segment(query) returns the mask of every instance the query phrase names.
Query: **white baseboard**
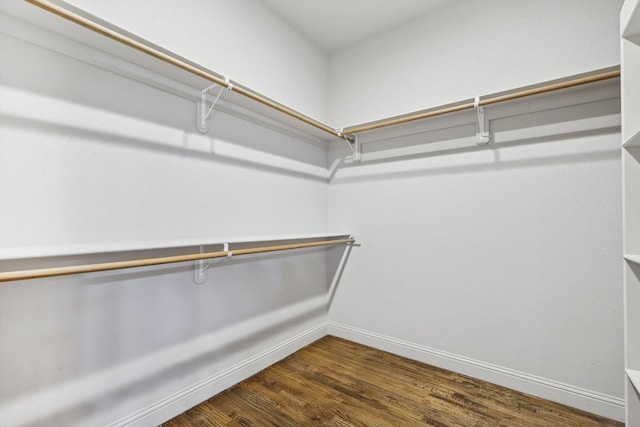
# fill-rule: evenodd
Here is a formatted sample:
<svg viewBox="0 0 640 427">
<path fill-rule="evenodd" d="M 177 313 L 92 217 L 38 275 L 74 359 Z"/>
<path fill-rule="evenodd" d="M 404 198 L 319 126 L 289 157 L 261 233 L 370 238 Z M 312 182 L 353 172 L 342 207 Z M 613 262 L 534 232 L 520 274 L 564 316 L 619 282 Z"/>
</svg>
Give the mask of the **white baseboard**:
<svg viewBox="0 0 640 427">
<path fill-rule="evenodd" d="M 200 403 L 259 372 L 264 369 L 294 353 L 300 349 L 327 335 L 326 321 L 315 326 L 294 336 L 279 344 L 267 349 L 256 355 L 209 377 L 179 392 L 165 398 L 110 425 L 110 427 L 133 427 L 156 426 L 182 413 L 192 407 Z"/>
<path fill-rule="evenodd" d="M 180 414 L 214 395 L 223 391 L 327 335 L 332 335 L 435 366 L 573 407 L 619 421 L 624 421 L 624 399 L 610 396 L 502 367 L 408 342 L 334 322 L 324 322 L 223 371 L 217 373 L 179 392 L 165 398 L 110 425 L 112 427 L 137 427 L 158 425 Z"/>
<path fill-rule="evenodd" d="M 624 412 L 625 404 L 624 399 L 603 394 L 536 376 L 423 346 L 334 322 L 327 322 L 327 334 L 342 338 L 385 351 L 485 381 L 566 405 L 618 421 L 624 421 Z"/>
</svg>

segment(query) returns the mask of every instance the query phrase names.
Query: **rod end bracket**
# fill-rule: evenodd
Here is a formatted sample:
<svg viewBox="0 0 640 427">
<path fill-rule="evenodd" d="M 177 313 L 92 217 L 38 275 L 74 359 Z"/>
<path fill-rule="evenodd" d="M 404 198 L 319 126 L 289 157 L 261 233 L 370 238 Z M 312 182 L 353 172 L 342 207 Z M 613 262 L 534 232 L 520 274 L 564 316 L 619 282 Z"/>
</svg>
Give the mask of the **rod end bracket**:
<svg viewBox="0 0 640 427">
<path fill-rule="evenodd" d="M 345 157 L 344 160 L 345 164 L 359 163 L 362 160 L 361 145 L 357 135 L 353 135 L 348 137 L 344 134 L 342 129 L 340 129 L 338 134 L 343 137 L 352 153 L 352 154 Z"/>
</svg>

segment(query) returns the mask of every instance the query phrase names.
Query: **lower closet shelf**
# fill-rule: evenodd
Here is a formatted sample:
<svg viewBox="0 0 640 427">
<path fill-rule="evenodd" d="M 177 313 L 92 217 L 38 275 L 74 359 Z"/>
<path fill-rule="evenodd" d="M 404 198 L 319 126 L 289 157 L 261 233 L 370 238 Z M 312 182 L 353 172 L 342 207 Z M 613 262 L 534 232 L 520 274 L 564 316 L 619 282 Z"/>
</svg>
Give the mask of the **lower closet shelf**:
<svg viewBox="0 0 640 427">
<path fill-rule="evenodd" d="M 113 261 L 52 267 L 39 267 L 34 269 L 9 271 L 0 271 L 0 282 L 45 278 L 134 268 L 195 261 L 201 261 L 219 258 L 229 258 L 233 256 L 285 251 L 295 249 L 303 249 L 315 247 L 323 247 L 335 245 L 351 245 L 356 243 L 354 238 L 347 234 L 319 238 L 315 237 L 277 240 L 271 240 L 268 247 L 263 240 L 262 245 L 247 248 L 241 244 L 236 248 L 230 246 L 241 242 L 229 242 L 217 245 L 222 247 L 212 251 L 204 252 L 204 245 L 200 246 L 200 253 L 184 253 L 144 258 L 138 258 Z M 207 268 L 201 266 L 201 274 Z"/>
<path fill-rule="evenodd" d="M 624 147 L 633 147 L 640 146 L 640 130 L 639 130 L 631 137 L 625 142 L 623 144 Z"/>
</svg>

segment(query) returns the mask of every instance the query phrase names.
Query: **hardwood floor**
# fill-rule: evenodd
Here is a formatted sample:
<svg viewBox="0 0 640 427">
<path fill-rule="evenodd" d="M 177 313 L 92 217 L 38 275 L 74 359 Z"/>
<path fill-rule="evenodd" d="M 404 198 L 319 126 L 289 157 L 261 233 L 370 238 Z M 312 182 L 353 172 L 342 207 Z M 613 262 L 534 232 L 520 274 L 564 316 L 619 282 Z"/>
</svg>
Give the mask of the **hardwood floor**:
<svg viewBox="0 0 640 427">
<path fill-rule="evenodd" d="M 334 337 L 325 337 L 239 384 L 225 391 L 164 424 L 165 427 L 200 426 L 459 426 L 469 427 L 496 426 L 623 426 L 623 424 L 531 396 Z"/>
</svg>

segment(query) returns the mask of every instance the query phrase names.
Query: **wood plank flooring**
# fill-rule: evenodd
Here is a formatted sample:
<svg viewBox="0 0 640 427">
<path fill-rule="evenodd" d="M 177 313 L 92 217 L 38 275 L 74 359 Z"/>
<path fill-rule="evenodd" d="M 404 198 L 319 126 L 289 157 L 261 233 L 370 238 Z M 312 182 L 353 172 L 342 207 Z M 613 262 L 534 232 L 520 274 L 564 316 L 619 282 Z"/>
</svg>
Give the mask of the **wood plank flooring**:
<svg viewBox="0 0 640 427">
<path fill-rule="evenodd" d="M 331 336 L 324 338 L 164 424 L 165 427 L 202 426 L 248 427 L 253 426 L 457 426 L 471 427 L 494 426 L 623 426 L 623 424 L 508 389 L 377 350 Z"/>
</svg>

